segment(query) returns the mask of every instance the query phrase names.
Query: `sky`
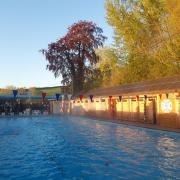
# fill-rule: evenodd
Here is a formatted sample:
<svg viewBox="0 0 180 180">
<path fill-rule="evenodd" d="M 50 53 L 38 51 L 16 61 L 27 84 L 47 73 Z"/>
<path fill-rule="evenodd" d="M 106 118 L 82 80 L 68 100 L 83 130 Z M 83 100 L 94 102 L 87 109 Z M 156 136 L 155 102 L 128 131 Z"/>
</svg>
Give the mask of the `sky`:
<svg viewBox="0 0 180 180">
<path fill-rule="evenodd" d="M 55 80 L 53 73 L 46 70 L 47 61 L 39 51 L 40 49 L 47 48 L 48 44 L 55 41 L 67 33 L 67 28 L 74 23 L 80 20 L 85 20 L 94 22 L 103 29 L 104 35 L 108 37 L 108 39 L 104 45 L 108 45 L 112 43 L 113 32 L 111 27 L 107 24 L 105 16 L 106 16 L 105 7 L 105 0 L 0 0 L 0 88 L 12 85 L 18 87 L 34 87 L 57 86 L 61 84 L 61 78 L 56 78 Z"/>
</svg>

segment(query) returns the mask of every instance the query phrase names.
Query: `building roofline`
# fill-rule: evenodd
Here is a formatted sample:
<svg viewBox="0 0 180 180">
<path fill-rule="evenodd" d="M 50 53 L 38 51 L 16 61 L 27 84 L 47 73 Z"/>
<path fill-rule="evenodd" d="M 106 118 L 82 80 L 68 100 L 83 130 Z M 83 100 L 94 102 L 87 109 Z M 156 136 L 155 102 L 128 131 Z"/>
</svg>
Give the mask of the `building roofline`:
<svg viewBox="0 0 180 180">
<path fill-rule="evenodd" d="M 166 93 L 173 92 L 179 92 L 180 90 L 180 75 L 177 75 L 177 76 L 161 78 L 160 79 L 152 80 L 136 83 L 122 85 L 114 87 L 104 88 L 99 88 L 92 90 L 89 91 L 85 93 L 84 94 L 85 97 L 90 95 L 91 94 L 94 96 L 103 96 L 118 95 L 116 96 L 123 95 L 135 95 L 140 94 L 153 93 L 151 94 L 166 92 Z M 78 96 L 80 93 L 77 95 Z"/>
</svg>

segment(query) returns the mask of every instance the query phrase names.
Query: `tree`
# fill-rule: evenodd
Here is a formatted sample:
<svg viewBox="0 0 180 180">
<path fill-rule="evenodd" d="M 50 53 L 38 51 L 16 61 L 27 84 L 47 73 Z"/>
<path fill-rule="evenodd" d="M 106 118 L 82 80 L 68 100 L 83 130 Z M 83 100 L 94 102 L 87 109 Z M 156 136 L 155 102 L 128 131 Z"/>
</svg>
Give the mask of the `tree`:
<svg viewBox="0 0 180 180">
<path fill-rule="evenodd" d="M 29 90 L 24 87 L 20 87 L 22 88 L 18 88 L 18 94 L 21 95 L 26 95 L 28 91 Z"/>
<path fill-rule="evenodd" d="M 12 91 L 18 88 L 12 85 L 8 85 L 8 87 L 7 85 L 3 91 L 3 94 L 12 94 L 13 92 Z"/>
<path fill-rule="evenodd" d="M 123 75 L 124 69 L 124 65 L 120 60 L 119 56 L 115 49 L 114 49 L 111 47 L 107 47 L 96 50 L 99 57 L 99 61 L 96 66 L 100 71 L 102 78 L 101 85 L 99 86 L 106 87 L 115 86 L 120 84 L 123 83 L 124 78 Z"/>
<path fill-rule="evenodd" d="M 43 49 L 42 52 L 45 56 L 48 63 L 47 68 L 54 73 L 55 77 L 62 76 L 62 83 L 65 85 L 71 85 L 73 94 L 75 94 L 80 91 L 83 90 L 85 82 L 86 82 L 88 77 L 94 73 L 93 65 L 98 62 L 98 57 L 95 52 L 95 49 L 102 46 L 106 38 L 103 34 L 103 30 L 92 22 L 82 21 L 78 21 L 80 22 L 74 24 L 68 28 L 68 33 L 57 41 L 48 45 L 48 49 Z"/>
<path fill-rule="evenodd" d="M 168 1 L 170 0 L 136 0 L 138 1 L 130 0 L 126 0 L 122 1 L 118 0 L 106 0 L 107 19 L 109 24 L 114 28 L 115 34 L 115 46 L 118 47 L 118 52 L 125 56 L 121 57 L 126 61 L 126 67 L 125 74 L 126 82 L 130 82 L 139 81 L 146 79 L 154 79 L 163 76 L 167 76 L 180 73 L 180 31 L 179 27 L 180 27 L 179 21 L 180 15 L 180 1 L 176 0 Z"/>
</svg>

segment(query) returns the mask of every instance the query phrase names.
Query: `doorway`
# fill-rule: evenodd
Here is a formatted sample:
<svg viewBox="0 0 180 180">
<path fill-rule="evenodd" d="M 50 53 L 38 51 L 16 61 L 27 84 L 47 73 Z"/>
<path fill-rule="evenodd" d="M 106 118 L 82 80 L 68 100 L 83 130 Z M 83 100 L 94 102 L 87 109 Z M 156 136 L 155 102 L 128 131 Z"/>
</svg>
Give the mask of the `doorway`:
<svg viewBox="0 0 180 180">
<path fill-rule="evenodd" d="M 117 105 L 116 99 L 109 99 L 109 106 L 110 118 L 113 119 L 117 119 L 117 110 L 116 103 Z"/>
</svg>

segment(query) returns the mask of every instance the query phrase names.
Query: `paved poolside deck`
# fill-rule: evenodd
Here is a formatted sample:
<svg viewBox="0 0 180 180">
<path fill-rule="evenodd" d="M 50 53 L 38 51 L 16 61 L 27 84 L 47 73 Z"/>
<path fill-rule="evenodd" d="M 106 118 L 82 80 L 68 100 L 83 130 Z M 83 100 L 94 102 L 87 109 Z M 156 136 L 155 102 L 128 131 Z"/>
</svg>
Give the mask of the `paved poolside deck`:
<svg viewBox="0 0 180 180">
<path fill-rule="evenodd" d="M 180 129 L 169 128 L 158 126 L 160 125 L 149 124 L 137 122 L 133 122 L 122 120 L 114 120 L 114 122 L 127 125 L 141 127 L 152 129 L 161 130 L 166 131 L 170 131 L 180 133 Z"/>
<path fill-rule="evenodd" d="M 127 125 L 129 126 L 133 126 L 146 128 L 158 130 L 173 132 L 180 133 L 180 129 L 170 128 L 162 127 L 158 125 L 145 123 L 137 122 L 133 121 L 135 122 L 124 120 L 115 120 L 107 119 L 97 118 L 88 116 L 84 116 L 86 117 L 96 120 L 105 121 L 107 121 L 115 123 Z M 83 116 L 79 116 L 79 117 L 83 117 Z"/>
</svg>

